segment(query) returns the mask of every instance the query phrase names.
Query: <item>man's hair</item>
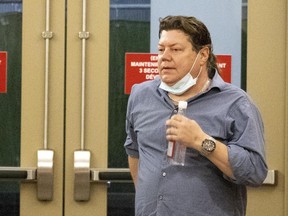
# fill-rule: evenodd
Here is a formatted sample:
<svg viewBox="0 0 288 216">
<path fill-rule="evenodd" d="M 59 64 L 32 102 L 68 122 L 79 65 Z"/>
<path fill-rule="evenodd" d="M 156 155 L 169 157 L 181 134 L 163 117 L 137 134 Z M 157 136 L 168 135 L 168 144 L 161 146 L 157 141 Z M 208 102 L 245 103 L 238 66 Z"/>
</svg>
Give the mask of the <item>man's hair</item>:
<svg viewBox="0 0 288 216">
<path fill-rule="evenodd" d="M 218 68 L 216 62 L 216 58 L 214 54 L 213 53 L 213 47 L 211 38 L 210 33 L 205 24 L 200 21 L 194 17 L 184 16 L 168 16 L 164 18 L 160 18 L 159 33 L 159 39 L 163 30 L 167 31 L 172 30 L 179 30 L 183 32 L 188 36 L 189 36 L 189 40 L 191 43 L 194 51 L 199 52 L 202 48 L 207 47 L 209 48 L 209 57 L 207 62 L 208 74 L 211 79 L 214 75 L 215 71 L 215 69 L 218 70 Z"/>
</svg>

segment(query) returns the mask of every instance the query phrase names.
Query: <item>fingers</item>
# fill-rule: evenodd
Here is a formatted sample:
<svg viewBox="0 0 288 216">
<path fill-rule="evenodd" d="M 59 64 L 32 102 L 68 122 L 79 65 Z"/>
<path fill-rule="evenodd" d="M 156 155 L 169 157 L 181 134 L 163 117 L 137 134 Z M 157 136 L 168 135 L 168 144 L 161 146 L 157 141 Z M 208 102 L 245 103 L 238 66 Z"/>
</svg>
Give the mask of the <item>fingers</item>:
<svg viewBox="0 0 288 216">
<path fill-rule="evenodd" d="M 176 130 L 178 129 L 175 128 L 170 128 L 172 129 L 167 129 L 166 132 L 166 139 L 169 141 L 177 141 L 178 136 L 177 135 L 177 131 Z M 174 129 L 174 132 L 173 130 Z"/>
<path fill-rule="evenodd" d="M 173 127 L 171 127 L 166 130 L 166 135 L 177 135 L 177 128 Z"/>
<path fill-rule="evenodd" d="M 181 122 L 171 119 L 169 121 L 168 119 L 166 126 L 167 124 L 166 135 L 166 139 L 170 141 L 177 141 L 179 138 L 180 129 L 179 131 L 180 127 L 181 129 Z"/>
<path fill-rule="evenodd" d="M 166 121 L 166 126 L 169 127 L 174 127 L 178 128 L 176 127 L 180 125 L 178 124 L 182 122 L 184 117 L 180 115 L 176 115 L 172 116 L 169 120 Z"/>
</svg>

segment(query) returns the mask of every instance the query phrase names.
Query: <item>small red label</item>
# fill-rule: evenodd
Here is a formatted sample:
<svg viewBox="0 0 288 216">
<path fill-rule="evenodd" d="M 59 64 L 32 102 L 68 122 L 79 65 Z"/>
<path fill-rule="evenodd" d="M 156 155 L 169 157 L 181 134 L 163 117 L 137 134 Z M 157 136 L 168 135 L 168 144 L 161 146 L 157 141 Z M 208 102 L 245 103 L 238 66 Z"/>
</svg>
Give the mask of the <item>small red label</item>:
<svg viewBox="0 0 288 216">
<path fill-rule="evenodd" d="M 7 52 L 0 51 L 0 93 L 7 93 Z"/>
<path fill-rule="evenodd" d="M 154 79 L 158 74 L 158 55 L 149 53 L 126 53 L 125 56 L 125 94 L 130 94 L 132 86 L 135 84 Z M 232 55 L 216 55 L 217 60 L 217 64 L 220 70 L 219 72 L 224 81 L 231 83 L 231 67 Z"/>
</svg>

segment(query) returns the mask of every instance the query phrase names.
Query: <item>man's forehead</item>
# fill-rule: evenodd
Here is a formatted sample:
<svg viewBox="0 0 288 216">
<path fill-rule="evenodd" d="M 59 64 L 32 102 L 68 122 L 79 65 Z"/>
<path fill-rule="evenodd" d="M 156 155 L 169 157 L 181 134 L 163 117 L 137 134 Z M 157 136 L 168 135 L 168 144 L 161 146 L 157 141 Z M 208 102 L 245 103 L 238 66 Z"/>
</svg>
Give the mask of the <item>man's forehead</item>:
<svg viewBox="0 0 288 216">
<path fill-rule="evenodd" d="M 179 30 L 171 30 L 167 31 L 162 31 L 161 36 L 160 36 L 158 44 L 161 45 L 167 45 L 171 46 L 180 45 L 187 45 L 187 43 L 191 44 L 189 38 L 189 36 L 183 32 Z"/>
</svg>

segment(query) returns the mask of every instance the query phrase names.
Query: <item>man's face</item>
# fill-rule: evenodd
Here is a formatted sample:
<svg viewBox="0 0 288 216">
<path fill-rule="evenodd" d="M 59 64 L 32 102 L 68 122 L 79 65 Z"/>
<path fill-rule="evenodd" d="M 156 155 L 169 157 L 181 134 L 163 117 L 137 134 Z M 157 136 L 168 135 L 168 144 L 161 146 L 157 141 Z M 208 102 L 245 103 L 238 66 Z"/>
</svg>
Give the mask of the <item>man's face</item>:
<svg viewBox="0 0 288 216">
<path fill-rule="evenodd" d="M 192 45 L 189 40 L 189 38 L 186 34 L 179 30 L 170 30 L 168 31 L 162 31 L 161 36 L 159 40 L 158 47 L 158 68 L 160 77 L 162 81 L 171 86 L 173 85 L 187 74 L 191 68 L 194 61 L 197 55 L 197 53 L 192 49 Z M 191 73 L 194 78 L 199 71 L 199 65 L 198 61 L 197 61 L 192 72 Z"/>
</svg>

